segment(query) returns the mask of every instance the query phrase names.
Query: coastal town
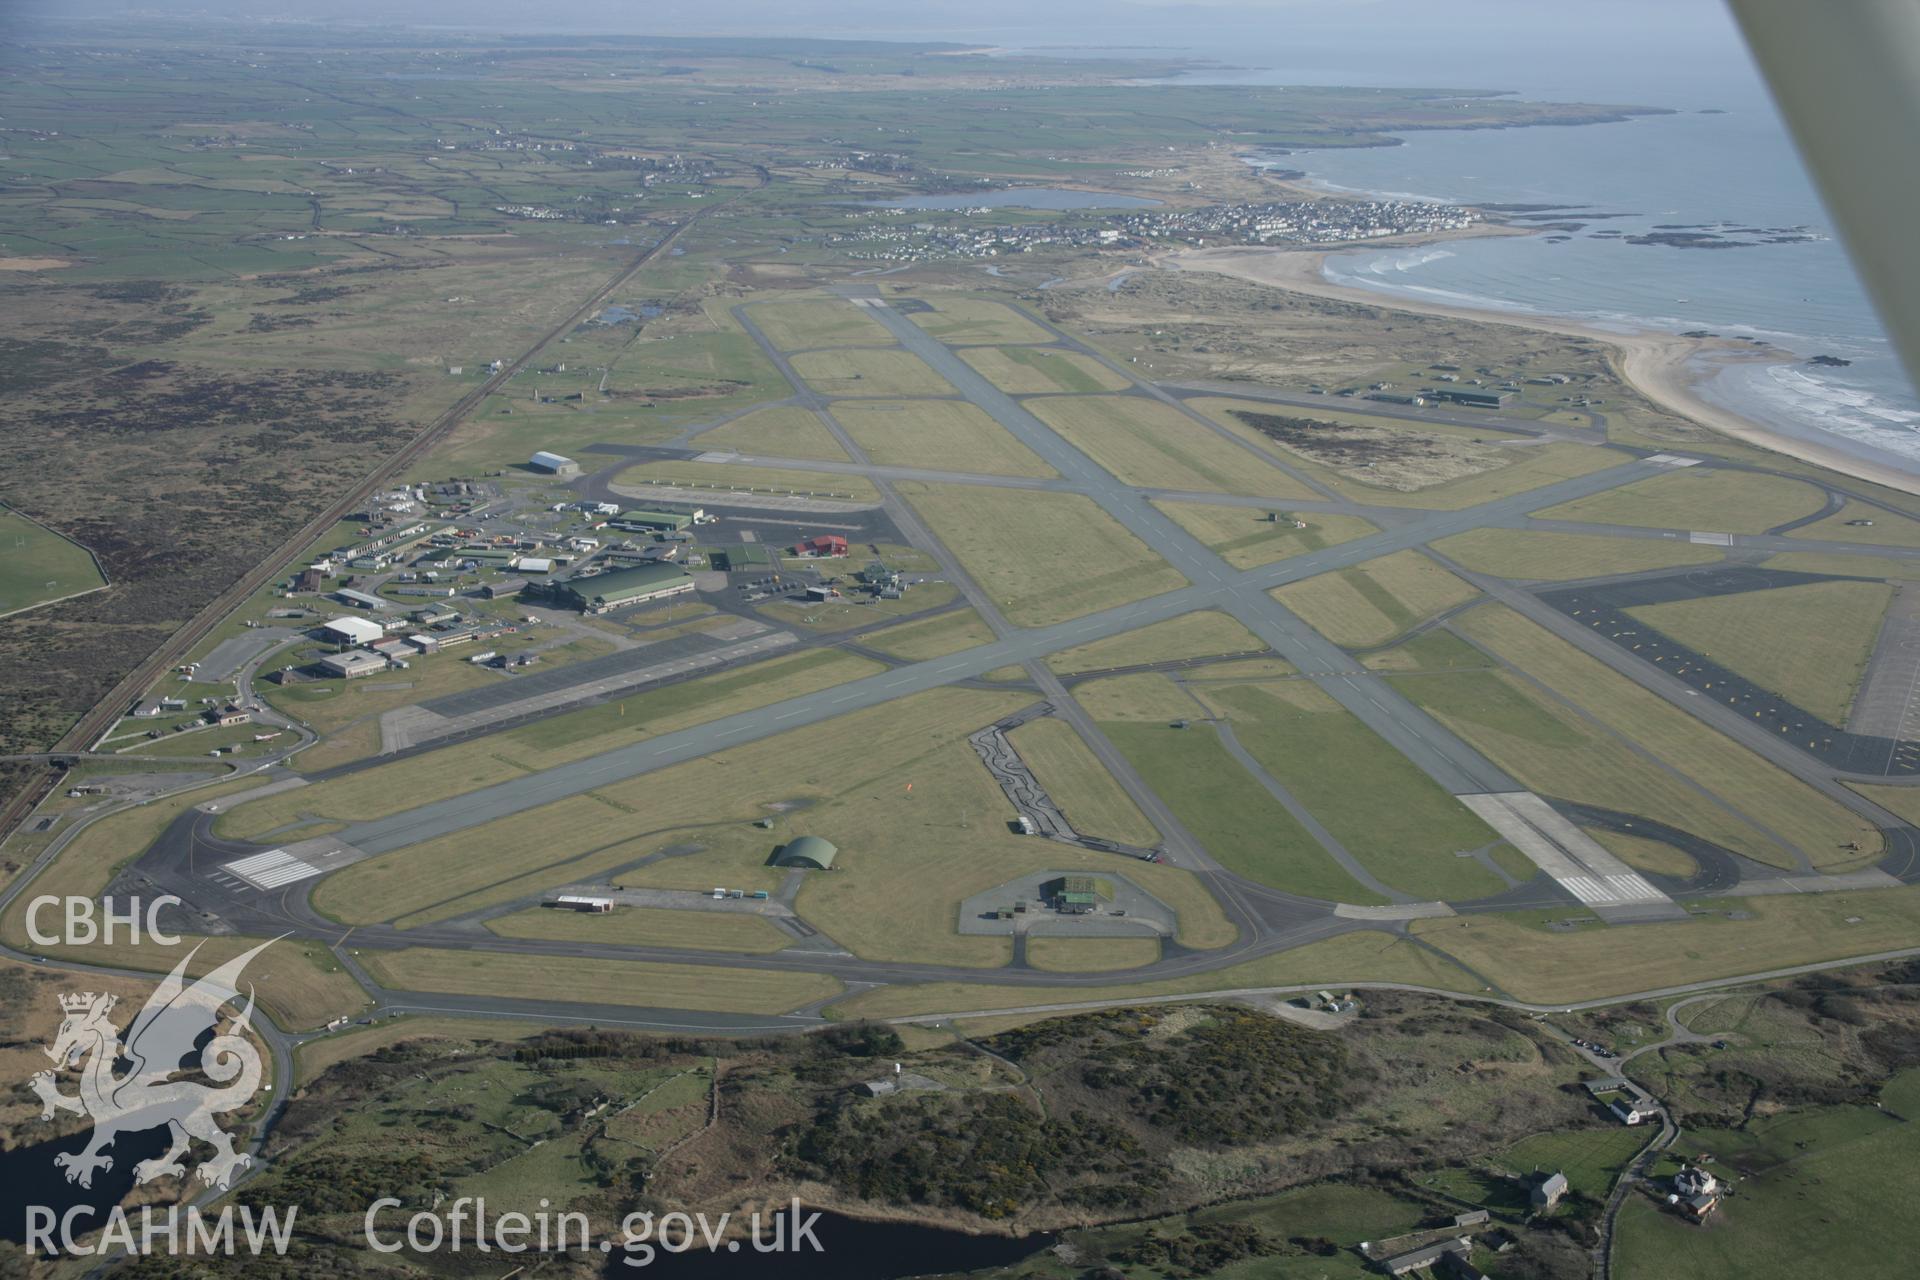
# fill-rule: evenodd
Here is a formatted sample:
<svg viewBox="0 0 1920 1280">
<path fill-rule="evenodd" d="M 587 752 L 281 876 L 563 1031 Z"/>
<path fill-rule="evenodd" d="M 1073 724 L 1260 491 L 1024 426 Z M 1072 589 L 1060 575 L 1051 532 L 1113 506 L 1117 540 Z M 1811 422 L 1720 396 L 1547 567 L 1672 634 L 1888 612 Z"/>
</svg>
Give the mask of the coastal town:
<svg viewBox="0 0 1920 1280">
<path fill-rule="evenodd" d="M 943 221 L 932 221 L 925 211 L 897 207 L 846 214 L 864 225 L 828 239 L 830 244 L 865 246 L 846 251 L 851 259 L 906 264 L 957 258 L 989 258 L 1046 249 L 1102 248 L 1137 249 L 1158 245 L 1201 247 L 1228 245 L 1336 245 L 1391 237 L 1464 231 L 1485 220 L 1474 208 L 1443 203 L 1328 199 L 1213 205 L 1184 209 L 1157 208 L 1052 221 L 1012 222 L 987 205 L 943 212 Z"/>
</svg>

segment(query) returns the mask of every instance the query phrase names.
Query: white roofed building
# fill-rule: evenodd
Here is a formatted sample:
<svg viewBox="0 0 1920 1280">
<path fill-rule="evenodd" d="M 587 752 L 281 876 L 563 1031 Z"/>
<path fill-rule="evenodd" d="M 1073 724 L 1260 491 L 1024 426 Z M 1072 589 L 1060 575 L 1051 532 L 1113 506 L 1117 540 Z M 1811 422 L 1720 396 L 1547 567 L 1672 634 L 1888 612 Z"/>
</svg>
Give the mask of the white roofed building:
<svg viewBox="0 0 1920 1280">
<path fill-rule="evenodd" d="M 571 459 L 553 452 L 543 450 L 533 453 L 528 464 L 535 470 L 559 476 L 574 476 L 580 473 L 579 464 Z"/>
<path fill-rule="evenodd" d="M 328 621 L 322 625 L 320 629 L 325 638 L 343 644 L 363 645 L 382 638 L 385 634 L 385 629 L 377 623 L 353 616 L 342 616 Z"/>
</svg>

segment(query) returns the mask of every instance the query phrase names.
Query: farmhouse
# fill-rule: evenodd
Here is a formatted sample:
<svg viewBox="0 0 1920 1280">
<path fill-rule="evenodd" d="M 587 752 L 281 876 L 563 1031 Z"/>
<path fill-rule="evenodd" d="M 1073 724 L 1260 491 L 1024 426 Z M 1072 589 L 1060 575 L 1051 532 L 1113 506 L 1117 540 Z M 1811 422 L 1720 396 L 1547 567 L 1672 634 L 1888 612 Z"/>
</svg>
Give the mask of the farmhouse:
<svg viewBox="0 0 1920 1280">
<path fill-rule="evenodd" d="M 1444 1266 L 1451 1272 L 1457 1265 L 1466 1264 L 1471 1252 L 1471 1245 L 1466 1239 L 1449 1239 L 1381 1259 L 1377 1266 L 1388 1276 L 1402 1276 L 1418 1271 Z"/>
<path fill-rule="evenodd" d="M 580 465 L 571 459 L 559 454 L 543 450 L 534 453 L 529 460 L 530 467 L 537 471 L 563 477 L 577 476 L 580 472 Z"/>
<path fill-rule="evenodd" d="M 1669 1204 L 1695 1222 L 1703 1222 L 1717 1207 L 1723 1186 L 1713 1174 L 1698 1166 L 1683 1166 L 1672 1178 L 1673 1191 L 1667 1198 Z"/>
<path fill-rule="evenodd" d="M 1530 1201 L 1534 1208 L 1550 1209 L 1556 1206 L 1569 1190 L 1569 1184 L 1563 1172 L 1555 1172 L 1541 1179 L 1531 1190 Z"/>
<path fill-rule="evenodd" d="M 320 631 L 323 638 L 336 643 L 355 645 L 368 643 L 384 636 L 385 630 L 378 624 L 358 617 L 342 616 L 322 624 Z"/>
<path fill-rule="evenodd" d="M 1610 1108 L 1613 1115 L 1626 1125 L 1635 1126 L 1658 1117 L 1658 1111 L 1650 1105 L 1639 1101 L 1622 1098 L 1614 1101 Z"/>
</svg>

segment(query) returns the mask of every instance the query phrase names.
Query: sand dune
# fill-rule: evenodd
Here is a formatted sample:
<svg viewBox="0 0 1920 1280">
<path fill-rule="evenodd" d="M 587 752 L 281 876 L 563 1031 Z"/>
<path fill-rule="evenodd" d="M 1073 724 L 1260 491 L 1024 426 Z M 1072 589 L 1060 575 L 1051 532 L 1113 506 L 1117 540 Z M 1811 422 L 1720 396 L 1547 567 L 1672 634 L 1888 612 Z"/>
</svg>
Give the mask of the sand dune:
<svg viewBox="0 0 1920 1280">
<path fill-rule="evenodd" d="M 1766 356 L 1727 341 L 1689 338 L 1659 331 L 1616 333 L 1553 317 L 1525 317 L 1389 296 L 1326 281 L 1321 268 L 1330 251 L 1257 247 L 1228 247 L 1166 253 L 1154 257 L 1157 265 L 1174 269 L 1211 271 L 1296 292 L 1403 311 L 1509 325 L 1591 339 L 1614 348 L 1619 374 L 1651 401 L 1671 413 L 1749 445 L 1777 452 L 1842 474 L 1910 493 L 1920 494 L 1920 479 L 1821 443 L 1781 434 L 1706 400 L 1697 392 L 1694 357 L 1709 353 L 1716 359 L 1787 360 L 1786 356 Z"/>
</svg>

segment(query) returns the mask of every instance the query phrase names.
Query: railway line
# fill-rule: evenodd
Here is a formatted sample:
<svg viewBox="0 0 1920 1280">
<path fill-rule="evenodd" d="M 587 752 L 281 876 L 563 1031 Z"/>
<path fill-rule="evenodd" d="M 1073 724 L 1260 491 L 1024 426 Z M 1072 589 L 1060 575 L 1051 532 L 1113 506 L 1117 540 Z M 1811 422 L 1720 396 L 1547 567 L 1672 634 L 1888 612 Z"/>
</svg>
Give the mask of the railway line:
<svg viewBox="0 0 1920 1280">
<path fill-rule="evenodd" d="M 480 404 L 533 362 L 556 340 L 581 323 L 644 268 L 664 254 L 710 209 L 684 218 L 650 248 L 638 255 L 524 352 L 450 406 L 408 442 L 366 474 L 358 484 L 303 525 L 260 564 L 230 584 L 113 687 L 57 741 L 47 755 L 53 758 L 86 751 L 117 721 L 124 707 L 178 662 L 250 596 L 274 579 L 296 556 L 384 484 L 430 452 Z M 0 813 L 0 840 L 8 836 L 58 778 L 58 770 L 51 775 L 25 781 Z"/>
</svg>

